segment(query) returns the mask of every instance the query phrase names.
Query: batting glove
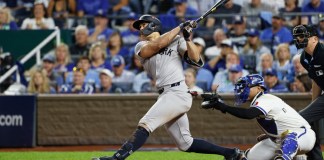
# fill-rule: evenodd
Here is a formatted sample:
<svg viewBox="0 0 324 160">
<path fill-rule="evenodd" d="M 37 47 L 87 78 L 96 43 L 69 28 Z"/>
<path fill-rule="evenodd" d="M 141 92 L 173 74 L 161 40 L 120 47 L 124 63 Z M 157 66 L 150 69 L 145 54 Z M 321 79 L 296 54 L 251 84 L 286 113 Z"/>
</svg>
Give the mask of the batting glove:
<svg viewBox="0 0 324 160">
<path fill-rule="evenodd" d="M 190 25 L 190 21 L 186 21 L 186 22 L 181 23 L 179 26 L 181 30 L 185 29 L 183 28 Z"/>
<path fill-rule="evenodd" d="M 187 41 L 191 41 L 191 37 L 192 29 L 190 26 L 186 26 L 186 28 L 185 26 L 183 30 L 182 28 L 182 33 L 185 40 Z"/>
</svg>

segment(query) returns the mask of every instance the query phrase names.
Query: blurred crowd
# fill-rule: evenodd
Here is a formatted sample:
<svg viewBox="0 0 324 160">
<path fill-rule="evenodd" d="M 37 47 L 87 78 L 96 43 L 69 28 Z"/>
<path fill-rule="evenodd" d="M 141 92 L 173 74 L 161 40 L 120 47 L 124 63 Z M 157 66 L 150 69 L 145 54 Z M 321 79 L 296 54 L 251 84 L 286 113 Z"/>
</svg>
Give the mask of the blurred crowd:
<svg viewBox="0 0 324 160">
<path fill-rule="evenodd" d="M 41 65 L 37 65 L 26 71 L 20 68 L 22 72 L 20 87 L 25 85 L 25 90 L 20 92 L 40 94 L 45 93 L 73 93 L 82 94 L 105 93 L 147 93 L 156 92 L 155 80 L 148 76 L 140 63 L 134 56 L 134 46 L 140 40 L 139 33 L 132 27 L 132 23 L 142 14 L 154 14 L 162 21 L 164 32 L 187 20 L 191 20 L 196 18 L 207 11 L 218 0 L 0 0 L 0 30 L 28 30 L 51 29 L 57 27 L 61 29 L 69 29 L 74 31 L 75 42 L 71 45 L 63 44 L 58 45 L 52 52 L 43 54 Z M 258 73 L 264 76 L 269 92 L 311 92 L 311 80 L 307 77 L 307 72 L 300 64 L 300 54 L 294 44 L 291 29 L 298 24 L 312 24 L 318 28 L 319 38 L 324 42 L 324 0 L 231 0 L 226 4 L 221 6 L 216 12 L 200 23 L 198 28 L 194 32 L 193 41 L 197 46 L 205 62 L 204 67 L 198 69 L 183 63 L 185 80 L 190 90 L 201 92 L 206 91 L 217 91 L 221 93 L 233 92 L 235 82 L 237 78 L 252 73 Z M 0 90 L 1 92 L 14 90 L 13 80 L 9 80 L 11 84 Z M 0 54 L 0 66 L 5 66 L 5 56 Z M 5 68 L 0 67 L 0 76 Z"/>
</svg>

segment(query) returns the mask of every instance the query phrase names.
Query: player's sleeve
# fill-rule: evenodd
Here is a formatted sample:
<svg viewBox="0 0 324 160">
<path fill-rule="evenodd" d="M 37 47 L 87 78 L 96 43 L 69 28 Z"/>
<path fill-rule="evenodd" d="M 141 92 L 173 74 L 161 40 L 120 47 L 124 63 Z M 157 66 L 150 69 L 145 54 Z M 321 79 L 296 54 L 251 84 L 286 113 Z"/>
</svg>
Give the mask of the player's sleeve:
<svg viewBox="0 0 324 160">
<path fill-rule="evenodd" d="M 141 48 L 148 42 L 146 41 L 140 41 L 140 42 L 136 44 L 134 51 L 135 53 L 135 57 L 141 61 L 141 64 L 145 59 L 146 58 L 142 58 L 140 55 Z"/>
<path fill-rule="evenodd" d="M 262 112 L 266 117 L 272 109 L 272 108 L 271 106 L 276 104 L 272 104 L 272 105 L 269 103 L 265 102 L 261 100 L 257 100 L 259 101 L 256 101 L 254 106 L 251 106 L 255 108 L 256 108 Z"/>
<path fill-rule="evenodd" d="M 198 62 L 196 62 L 191 60 L 188 55 L 187 49 L 187 45 L 185 40 L 183 39 L 185 38 L 176 37 L 179 38 L 178 43 L 178 51 L 181 56 L 182 56 L 186 63 L 192 65 L 192 66 L 201 67 L 205 64 L 204 63 L 201 56 L 199 54 L 200 58 Z"/>
<path fill-rule="evenodd" d="M 184 56 L 185 52 L 186 54 L 187 49 L 186 40 L 185 42 L 184 38 L 180 38 L 180 36 L 177 36 L 178 40 L 178 48 L 177 48 L 179 53 L 183 58 Z"/>
</svg>

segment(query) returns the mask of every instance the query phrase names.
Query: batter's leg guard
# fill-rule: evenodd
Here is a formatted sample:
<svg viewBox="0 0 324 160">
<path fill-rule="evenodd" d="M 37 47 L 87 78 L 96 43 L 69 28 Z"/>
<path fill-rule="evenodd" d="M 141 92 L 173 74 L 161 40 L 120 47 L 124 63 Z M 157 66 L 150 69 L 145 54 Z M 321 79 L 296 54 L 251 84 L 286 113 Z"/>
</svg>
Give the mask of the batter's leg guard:
<svg viewBox="0 0 324 160">
<path fill-rule="evenodd" d="M 126 142 L 122 145 L 121 149 L 116 152 L 113 156 L 116 160 L 123 160 L 127 158 L 127 157 L 133 153 L 133 144 L 127 141 L 128 142 Z M 104 158 L 103 160 L 105 160 Z"/>
<path fill-rule="evenodd" d="M 102 157 L 92 160 L 124 160 L 134 152 L 140 148 L 145 142 L 148 137 L 149 137 L 149 133 L 146 129 L 142 127 L 138 127 L 133 134 L 132 138 L 130 138 L 128 142 L 127 140 L 118 151 L 111 157 Z"/>
<path fill-rule="evenodd" d="M 298 150 L 297 133 L 293 132 L 291 132 L 286 135 L 281 144 L 281 148 L 278 152 L 278 155 L 273 159 L 276 160 L 292 160 L 293 158 L 296 154 Z"/>
<path fill-rule="evenodd" d="M 130 155 L 133 153 L 133 144 L 127 141 L 128 142 L 125 142 L 119 150 L 111 157 L 106 157 L 108 156 L 97 158 L 92 158 L 92 160 L 124 160 Z"/>
</svg>

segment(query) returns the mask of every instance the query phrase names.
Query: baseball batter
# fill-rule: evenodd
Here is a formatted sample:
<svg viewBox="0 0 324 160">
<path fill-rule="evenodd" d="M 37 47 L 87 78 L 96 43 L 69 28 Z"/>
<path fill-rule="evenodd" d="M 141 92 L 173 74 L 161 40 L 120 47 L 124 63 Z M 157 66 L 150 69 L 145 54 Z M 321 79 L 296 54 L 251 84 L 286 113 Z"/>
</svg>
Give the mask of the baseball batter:
<svg viewBox="0 0 324 160">
<path fill-rule="evenodd" d="M 184 81 L 184 76 L 182 64 L 182 58 L 191 65 L 201 67 L 203 63 L 197 50 L 194 44 L 190 39 L 193 21 L 188 21 L 181 24 L 167 33 L 160 35 L 161 27 L 161 23 L 156 17 L 149 15 L 144 15 L 134 22 L 133 27 L 140 31 L 140 37 L 142 41 L 137 44 L 135 48 L 136 57 L 140 60 L 148 74 L 156 80 L 156 85 L 160 94 L 157 101 L 149 110 L 140 121 L 137 128 L 130 139 L 124 143 L 120 149 L 111 157 L 106 157 L 96 158 L 96 160 L 123 160 L 143 145 L 148 137 L 154 130 L 163 125 L 178 147 L 181 151 L 223 155 L 228 160 L 234 160 L 239 159 L 244 155 L 239 149 L 233 148 L 233 149 L 221 147 L 200 139 L 195 139 L 190 135 L 189 124 L 187 113 L 191 107 L 192 103 L 192 97 Z M 183 38 L 178 35 L 181 31 L 183 35 Z"/>
<path fill-rule="evenodd" d="M 235 85 L 235 89 L 236 103 L 239 105 L 248 101 L 252 102 L 249 109 L 228 106 L 218 97 L 213 100 L 206 100 L 202 103 L 202 107 L 206 109 L 213 108 L 220 110 L 224 113 L 229 113 L 239 118 L 250 119 L 256 118 L 259 125 L 265 134 L 258 138 L 259 142 L 246 153 L 247 160 L 270 160 L 274 159 L 291 160 L 298 154 L 303 154 L 311 150 L 316 142 L 315 134 L 306 120 L 302 117 L 292 108 L 281 99 L 273 95 L 263 93 L 266 90 L 263 77 L 257 74 L 253 74 L 240 78 Z"/>
</svg>

